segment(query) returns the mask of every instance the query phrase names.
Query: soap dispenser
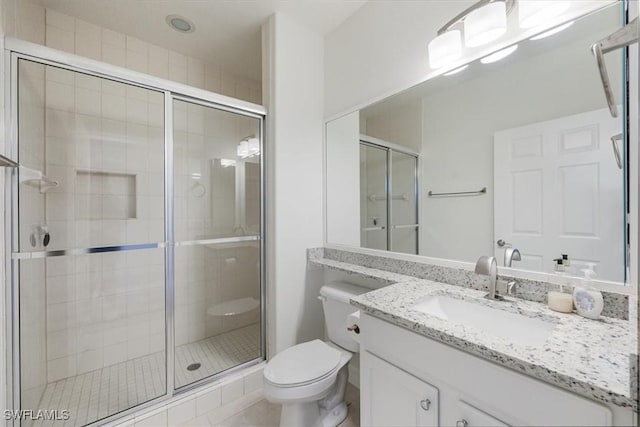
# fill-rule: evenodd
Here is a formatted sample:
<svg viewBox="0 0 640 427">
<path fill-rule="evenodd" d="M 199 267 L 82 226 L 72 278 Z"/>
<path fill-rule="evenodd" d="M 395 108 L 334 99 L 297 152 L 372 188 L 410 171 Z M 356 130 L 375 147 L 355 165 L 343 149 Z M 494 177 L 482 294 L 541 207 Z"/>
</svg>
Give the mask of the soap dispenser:
<svg viewBox="0 0 640 427">
<path fill-rule="evenodd" d="M 580 287 L 575 287 L 573 293 L 573 298 L 577 313 L 584 317 L 592 319 L 599 319 L 600 316 L 603 309 L 603 297 L 601 292 L 593 287 L 593 278 L 597 275 L 593 269 L 593 264 L 589 264 L 589 267 L 581 270 L 583 272 L 584 276 Z"/>
</svg>

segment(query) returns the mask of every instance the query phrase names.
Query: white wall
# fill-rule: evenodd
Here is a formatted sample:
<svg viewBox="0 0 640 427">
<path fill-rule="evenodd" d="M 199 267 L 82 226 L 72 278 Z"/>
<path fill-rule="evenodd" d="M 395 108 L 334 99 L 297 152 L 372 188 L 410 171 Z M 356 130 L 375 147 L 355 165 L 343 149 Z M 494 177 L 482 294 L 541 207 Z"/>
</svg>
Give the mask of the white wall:
<svg viewBox="0 0 640 427">
<path fill-rule="evenodd" d="M 271 355 L 299 342 L 322 337 L 324 328 L 321 304 L 317 298 L 322 277 L 320 271 L 306 271 L 306 249 L 323 245 L 323 166 L 322 162 L 323 132 L 323 96 L 324 45 L 322 37 L 300 26 L 283 14 L 277 13 L 270 18 L 263 28 L 263 81 L 267 90 L 263 95 L 268 107 L 267 129 L 268 133 L 267 146 L 269 220 L 268 239 L 270 247 L 268 252 L 270 297 L 269 302 L 270 317 L 269 334 Z"/>
<path fill-rule="evenodd" d="M 331 171 L 326 177 L 326 188 L 330 190 L 326 192 L 326 227 L 327 241 L 339 244 L 360 246 L 360 174 L 359 165 L 360 149 L 358 127 L 359 129 L 359 114 L 355 112 L 326 124 L 326 154 L 325 164 L 326 170 Z"/>
<path fill-rule="evenodd" d="M 360 128 L 362 133 L 386 141 L 406 147 L 411 151 L 416 152 L 420 152 L 422 148 L 422 124 L 423 118 L 421 101 L 417 100 L 409 103 L 405 106 L 387 114 L 364 116 L 361 111 L 361 124 Z"/>
<path fill-rule="evenodd" d="M 354 110 L 421 82 L 434 75 L 444 73 L 445 69 L 435 72 L 428 67 L 427 45 L 436 35 L 437 30 L 450 19 L 476 1 L 474 0 L 440 0 L 420 1 L 401 0 L 397 1 L 370 1 L 325 38 L 325 117 L 329 118 L 336 115 Z M 517 26 L 517 13 L 510 16 L 509 31 L 498 41 L 482 48 L 468 49 L 462 59 L 448 69 L 454 68 L 458 63 L 466 63 L 471 58 L 478 58 L 490 51 L 532 34 L 535 30 L 522 30 Z M 607 0 L 572 0 L 568 16 L 577 16 L 611 1 Z"/>
</svg>

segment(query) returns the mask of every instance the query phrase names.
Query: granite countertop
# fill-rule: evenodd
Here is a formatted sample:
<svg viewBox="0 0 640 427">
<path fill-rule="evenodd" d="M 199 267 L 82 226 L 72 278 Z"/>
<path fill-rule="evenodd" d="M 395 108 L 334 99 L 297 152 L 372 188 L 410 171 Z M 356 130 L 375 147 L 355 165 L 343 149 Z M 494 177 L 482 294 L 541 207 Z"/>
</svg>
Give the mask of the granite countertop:
<svg viewBox="0 0 640 427">
<path fill-rule="evenodd" d="M 636 397 L 632 395 L 630 356 L 637 348 L 634 330 L 629 321 L 604 317 L 600 320 L 589 320 L 574 314 L 564 314 L 551 311 L 545 304 L 512 298 L 502 302 L 484 299 L 486 292 L 405 276 L 385 277 L 386 280 L 405 279 L 400 282 L 364 294 L 352 299 L 351 304 L 371 315 L 430 338 L 589 398 L 637 410 Z M 430 296 L 444 295 L 527 316 L 557 323 L 550 336 L 540 348 L 514 343 L 480 329 L 451 322 L 409 308 Z M 372 278 L 378 272 L 373 269 L 358 272 Z M 346 265 L 328 265 L 324 262 L 319 262 L 327 267 L 349 270 Z M 352 266 L 351 271 L 360 270 L 366 267 Z"/>
</svg>

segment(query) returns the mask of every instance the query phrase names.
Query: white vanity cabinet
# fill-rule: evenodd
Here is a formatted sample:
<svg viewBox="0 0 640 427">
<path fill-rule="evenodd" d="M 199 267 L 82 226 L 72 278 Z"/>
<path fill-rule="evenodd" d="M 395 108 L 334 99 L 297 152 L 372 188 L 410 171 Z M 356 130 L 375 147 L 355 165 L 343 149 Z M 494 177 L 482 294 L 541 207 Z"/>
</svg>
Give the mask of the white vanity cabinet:
<svg viewBox="0 0 640 427">
<path fill-rule="evenodd" d="M 362 425 L 386 427 L 399 426 L 438 426 L 439 419 L 438 414 L 438 389 L 412 375 L 369 353 L 361 353 L 361 402 L 363 406 L 361 417 Z"/>
<path fill-rule="evenodd" d="M 361 420 L 363 426 L 458 426 L 462 427 L 487 426 L 598 426 L 633 425 L 633 413 L 631 409 L 597 402 L 512 370 L 363 313 L 360 320 L 361 352 L 360 378 L 361 386 Z"/>
</svg>

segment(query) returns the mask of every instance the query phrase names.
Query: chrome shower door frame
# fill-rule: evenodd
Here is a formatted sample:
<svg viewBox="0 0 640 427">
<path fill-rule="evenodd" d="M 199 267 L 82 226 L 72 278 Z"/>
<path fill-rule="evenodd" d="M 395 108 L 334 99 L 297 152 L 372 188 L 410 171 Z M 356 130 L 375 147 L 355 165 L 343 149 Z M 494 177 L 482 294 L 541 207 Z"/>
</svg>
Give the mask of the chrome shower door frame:
<svg viewBox="0 0 640 427">
<path fill-rule="evenodd" d="M 7 321 L 5 334 L 6 386 L 6 408 L 20 411 L 20 336 L 19 313 L 19 259 L 40 258 L 73 254 L 157 248 L 164 248 L 165 260 L 165 326 L 166 386 L 165 394 L 90 424 L 95 425 L 131 416 L 136 412 L 162 404 L 183 393 L 206 384 L 210 384 L 232 373 L 262 362 L 266 357 L 266 233 L 266 194 L 264 145 L 266 109 L 259 105 L 167 80 L 16 39 L 5 38 L 5 95 L 5 155 L 11 159 L 18 160 L 18 60 L 26 60 L 47 66 L 52 66 L 162 93 L 164 97 L 164 168 L 165 214 L 164 241 L 139 245 L 115 246 L 39 252 L 27 255 L 19 253 L 18 212 L 18 181 L 16 168 L 5 168 L 4 182 L 5 216 L 5 302 L 4 307 Z M 175 316 L 175 280 L 174 199 L 173 100 L 181 100 L 254 118 L 259 120 L 260 144 L 260 233 L 254 240 L 259 240 L 260 254 L 260 337 L 261 353 L 257 358 L 179 389 L 175 389 L 175 336 L 174 332 Z M 244 241 L 246 237 L 223 239 L 227 242 Z M 7 423 L 19 426 L 22 422 L 15 420 Z"/>
<path fill-rule="evenodd" d="M 416 224 L 408 225 L 402 225 L 401 228 L 415 227 L 416 231 L 416 255 L 419 255 L 420 245 L 420 205 L 421 201 L 420 194 L 420 155 L 400 145 L 391 143 L 372 137 L 365 135 L 360 135 L 359 144 L 362 146 L 368 146 L 386 151 L 385 185 L 386 195 L 386 214 L 387 218 L 386 225 L 386 251 L 394 251 L 392 246 L 394 225 L 392 220 L 393 216 L 392 200 L 393 182 L 393 161 L 392 157 L 394 152 L 410 156 L 415 158 L 414 183 L 413 190 L 416 203 L 415 212 Z"/>
</svg>

